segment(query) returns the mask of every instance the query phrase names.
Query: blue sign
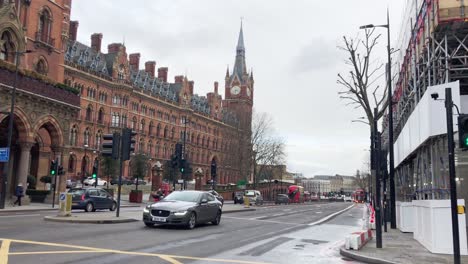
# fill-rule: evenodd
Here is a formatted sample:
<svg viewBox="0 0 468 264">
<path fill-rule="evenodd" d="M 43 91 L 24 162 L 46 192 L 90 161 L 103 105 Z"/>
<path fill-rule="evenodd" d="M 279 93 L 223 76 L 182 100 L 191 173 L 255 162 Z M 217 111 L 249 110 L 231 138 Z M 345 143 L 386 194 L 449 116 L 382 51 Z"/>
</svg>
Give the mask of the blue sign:
<svg viewBox="0 0 468 264">
<path fill-rule="evenodd" d="M 8 162 L 9 160 L 9 148 L 0 148 L 0 162 Z"/>
<path fill-rule="evenodd" d="M 63 193 L 61 193 L 59 197 L 60 202 L 61 201 L 65 201 L 66 195 Z"/>
</svg>

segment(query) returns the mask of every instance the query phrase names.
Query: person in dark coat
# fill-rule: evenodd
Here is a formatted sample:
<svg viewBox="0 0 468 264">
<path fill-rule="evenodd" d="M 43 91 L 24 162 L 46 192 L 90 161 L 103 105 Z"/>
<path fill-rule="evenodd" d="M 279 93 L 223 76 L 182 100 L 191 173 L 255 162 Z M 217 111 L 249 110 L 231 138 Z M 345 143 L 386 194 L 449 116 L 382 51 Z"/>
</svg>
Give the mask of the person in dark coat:
<svg viewBox="0 0 468 264">
<path fill-rule="evenodd" d="M 17 199 L 14 203 L 14 205 L 19 204 L 17 205 L 21 206 L 21 199 L 24 195 L 24 190 L 22 184 L 23 183 L 19 183 L 15 190 L 15 195 L 17 198 Z"/>
</svg>

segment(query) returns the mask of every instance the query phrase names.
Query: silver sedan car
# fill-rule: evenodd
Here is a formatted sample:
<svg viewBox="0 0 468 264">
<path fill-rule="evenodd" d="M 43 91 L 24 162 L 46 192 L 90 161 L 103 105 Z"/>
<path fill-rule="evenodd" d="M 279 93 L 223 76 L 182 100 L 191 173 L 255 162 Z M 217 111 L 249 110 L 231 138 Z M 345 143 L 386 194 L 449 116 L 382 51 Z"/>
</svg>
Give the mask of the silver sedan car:
<svg viewBox="0 0 468 264">
<path fill-rule="evenodd" d="M 222 210 L 222 203 L 209 193 L 200 191 L 174 191 L 162 200 L 145 207 L 143 213 L 143 220 L 146 226 L 150 227 L 156 224 L 161 225 L 178 225 L 185 226 L 189 229 L 193 229 L 197 224 L 210 222 L 216 225 L 220 225 Z"/>
</svg>

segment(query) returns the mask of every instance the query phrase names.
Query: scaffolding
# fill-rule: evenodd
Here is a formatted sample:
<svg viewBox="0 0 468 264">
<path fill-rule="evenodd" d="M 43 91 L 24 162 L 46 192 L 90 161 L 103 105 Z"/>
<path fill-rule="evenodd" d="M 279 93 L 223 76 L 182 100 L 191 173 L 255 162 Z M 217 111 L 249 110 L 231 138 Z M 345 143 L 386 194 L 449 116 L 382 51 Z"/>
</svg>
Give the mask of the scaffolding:
<svg viewBox="0 0 468 264">
<path fill-rule="evenodd" d="M 465 15 L 465 9 L 468 5 L 468 0 L 408 0 L 399 37 L 400 48 L 393 57 L 392 67 L 394 74 L 393 100 L 395 104 L 393 108 L 394 142 L 399 136 L 405 124 L 429 86 L 433 86 L 450 82 L 459 81 L 461 95 L 468 95 L 468 19 Z M 447 199 L 449 195 L 447 139 L 446 134 L 430 138 L 415 150 L 399 164 L 395 164 L 395 169 L 397 200 L 404 201 L 415 199 Z M 383 123 L 384 141 L 388 140 L 387 121 Z M 464 153 L 457 152 L 456 155 L 460 161 L 464 157 Z M 461 166 L 464 164 L 459 162 L 457 166 Z"/>
</svg>

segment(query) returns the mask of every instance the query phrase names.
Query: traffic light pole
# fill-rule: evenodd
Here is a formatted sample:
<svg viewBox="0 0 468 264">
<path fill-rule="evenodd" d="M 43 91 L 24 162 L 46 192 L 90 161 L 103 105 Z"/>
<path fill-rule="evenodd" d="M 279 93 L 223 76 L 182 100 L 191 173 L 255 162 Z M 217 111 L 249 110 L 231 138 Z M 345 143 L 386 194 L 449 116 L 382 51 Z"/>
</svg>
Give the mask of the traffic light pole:
<svg viewBox="0 0 468 264">
<path fill-rule="evenodd" d="M 451 88 L 445 88 L 445 101 L 447 125 L 448 149 L 449 170 L 450 192 L 451 208 L 452 228 L 453 240 L 454 262 L 456 264 L 461 264 L 460 254 L 459 231 L 459 227 L 457 209 L 457 202 L 456 185 L 455 178 L 456 174 L 455 170 L 454 149 L 453 126 L 453 115 L 452 111 L 453 105 Z"/>
<path fill-rule="evenodd" d="M 381 190 L 380 186 L 381 182 L 380 173 L 381 175 L 380 164 L 381 160 L 380 155 L 381 157 L 380 148 L 380 134 L 377 128 L 377 120 L 374 118 L 373 126 L 374 134 L 373 132 L 374 138 L 374 160 L 375 164 L 374 165 L 376 178 L 375 180 L 376 184 L 375 193 L 375 201 L 374 205 L 375 209 L 376 241 L 376 248 L 382 248 L 382 232 L 381 209 Z M 374 108 L 374 117 L 377 117 L 377 108 Z"/>
<path fill-rule="evenodd" d="M 118 187 L 117 204 L 116 217 L 119 217 L 120 213 L 121 195 L 122 176 L 123 168 L 123 145 L 124 141 L 122 137 L 119 143 L 119 174 Z M 123 136 L 123 132 L 122 135 Z"/>
<path fill-rule="evenodd" d="M 55 161 L 54 169 L 55 173 L 54 175 L 53 190 L 52 207 L 53 208 L 54 208 L 55 202 L 56 185 L 57 183 L 58 166 L 58 158 L 56 158 Z"/>
</svg>

